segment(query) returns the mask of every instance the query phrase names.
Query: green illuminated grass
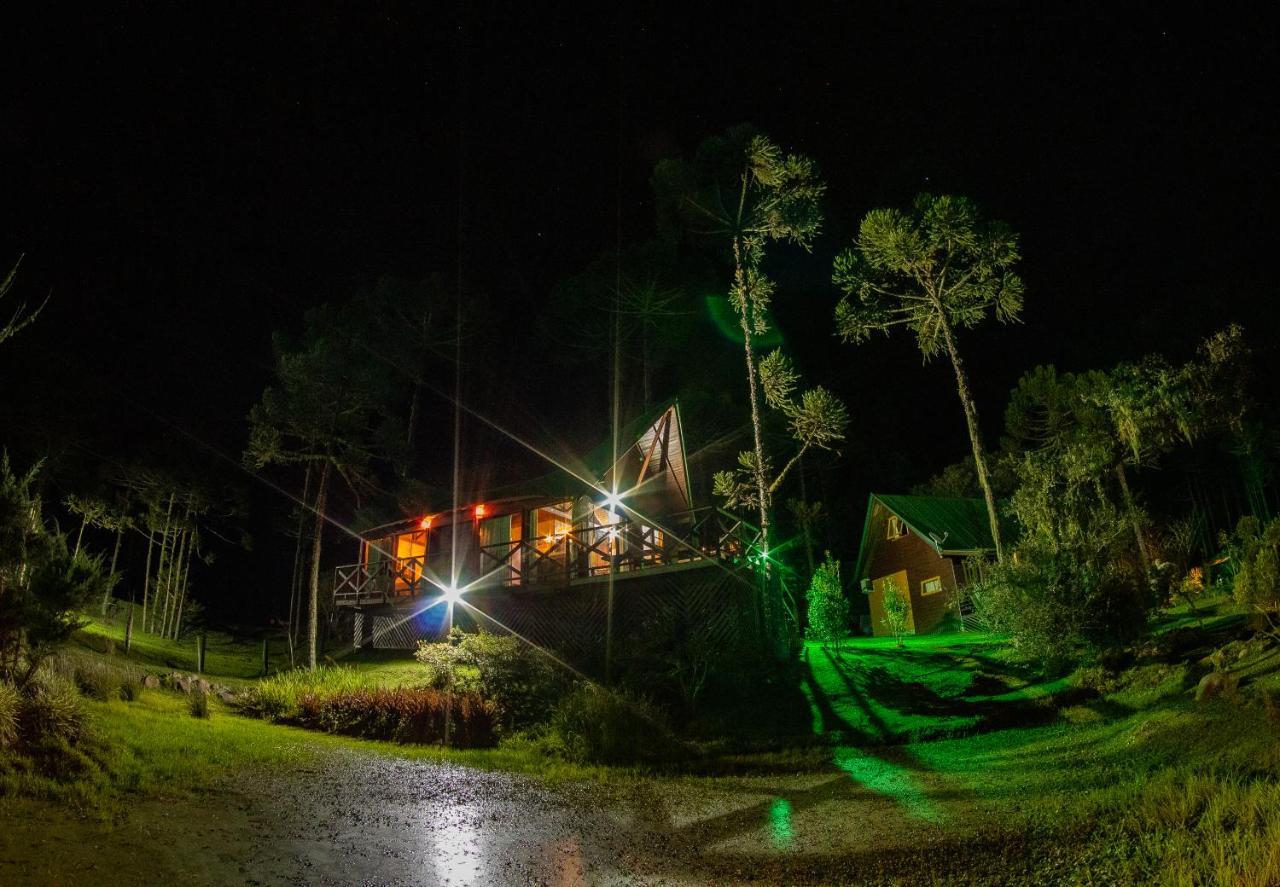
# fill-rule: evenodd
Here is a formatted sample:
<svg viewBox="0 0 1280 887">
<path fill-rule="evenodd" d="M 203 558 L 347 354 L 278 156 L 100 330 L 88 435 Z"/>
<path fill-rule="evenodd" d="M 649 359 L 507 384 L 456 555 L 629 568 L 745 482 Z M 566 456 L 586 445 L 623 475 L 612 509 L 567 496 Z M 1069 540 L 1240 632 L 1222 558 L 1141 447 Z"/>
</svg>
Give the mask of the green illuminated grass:
<svg viewBox="0 0 1280 887">
<path fill-rule="evenodd" d="M 814 711 L 814 731 L 844 742 L 860 744 L 889 744 L 985 730 L 1052 716 L 1054 697 L 1071 689 L 1065 680 L 1044 680 L 1029 669 L 1007 660 L 1007 646 L 997 639 L 976 632 L 906 638 L 902 648 L 889 638 L 860 638 L 847 641 L 839 649 L 827 650 L 818 644 L 807 644 L 805 652 L 808 674 L 805 689 Z"/>
</svg>

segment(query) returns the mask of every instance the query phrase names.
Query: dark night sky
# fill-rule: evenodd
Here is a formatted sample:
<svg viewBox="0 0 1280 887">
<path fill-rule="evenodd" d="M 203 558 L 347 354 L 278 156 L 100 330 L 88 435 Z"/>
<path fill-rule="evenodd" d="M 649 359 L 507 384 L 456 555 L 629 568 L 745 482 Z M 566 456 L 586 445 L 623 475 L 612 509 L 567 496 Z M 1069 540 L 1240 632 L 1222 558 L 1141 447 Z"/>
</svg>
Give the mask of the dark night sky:
<svg viewBox="0 0 1280 887">
<path fill-rule="evenodd" d="M 785 145 L 816 157 L 830 185 L 827 232 L 812 256 L 778 254 L 782 331 L 811 379 L 836 387 L 850 402 L 858 437 L 879 449 L 877 486 L 908 486 L 962 455 L 967 445 L 947 366 L 925 365 L 903 337 L 851 350 L 830 339 L 830 259 L 869 207 L 904 204 L 920 189 L 970 194 L 1022 233 L 1028 294 L 1024 325 L 970 333 L 964 344 L 992 434 L 1007 391 L 1029 365 L 1104 366 L 1157 349 L 1184 358 L 1198 337 L 1234 318 L 1244 323 L 1261 355 L 1262 391 L 1272 390 L 1277 121 L 1272 87 L 1277 25 L 1263 4 L 1177 15 L 1153 4 L 943 3 L 791 4 L 763 19 L 734 6 L 724 15 L 650 9 L 584 15 L 483 3 L 460 6 L 385 2 L 213 5 L 207 15 L 171 4 L 138 4 L 88 14 L 42 7 L 4 25 L 0 266 L 26 252 L 16 293 L 29 301 L 54 292 L 46 317 L 0 352 L 0 441 L 36 450 L 32 428 L 53 426 L 112 451 L 176 438 L 138 403 L 235 457 L 244 443 L 244 415 L 268 378 L 271 331 L 295 327 L 304 307 L 343 296 L 377 274 L 452 270 L 460 254 L 465 277 L 511 317 L 533 315 L 556 282 L 613 243 L 620 207 L 623 239 L 648 237 L 653 223 L 647 181 L 653 163 L 737 122 L 753 121 Z M 530 402 L 555 410 L 564 395 L 538 389 L 483 404 L 518 425 Z M 495 329 L 502 348 L 524 348 L 511 321 Z M 865 488 L 836 491 L 861 510 Z"/>
</svg>

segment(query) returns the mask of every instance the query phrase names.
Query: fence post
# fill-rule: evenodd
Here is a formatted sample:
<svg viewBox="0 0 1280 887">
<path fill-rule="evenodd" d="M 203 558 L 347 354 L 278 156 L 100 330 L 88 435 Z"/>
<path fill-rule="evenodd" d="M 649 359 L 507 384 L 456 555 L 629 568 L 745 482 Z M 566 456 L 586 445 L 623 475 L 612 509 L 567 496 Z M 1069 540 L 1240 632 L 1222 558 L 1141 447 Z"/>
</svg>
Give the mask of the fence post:
<svg viewBox="0 0 1280 887">
<path fill-rule="evenodd" d="M 264 634 L 262 641 L 262 674 L 264 677 L 268 675 L 269 671 L 269 640 L 268 636 Z"/>
<path fill-rule="evenodd" d="M 206 633 L 202 631 L 197 636 L 197 651 L 196 670 L 198 674 L 203 674 L 205 665 L 206 643 L 207 638 Z"/>
<path fill-rule="evenodd" d="M 133 606 L 131 602 L 126 621 L 124 636 L 124 654 L 127 656 L 130 651 L 134 617 Z"/>
</svg>

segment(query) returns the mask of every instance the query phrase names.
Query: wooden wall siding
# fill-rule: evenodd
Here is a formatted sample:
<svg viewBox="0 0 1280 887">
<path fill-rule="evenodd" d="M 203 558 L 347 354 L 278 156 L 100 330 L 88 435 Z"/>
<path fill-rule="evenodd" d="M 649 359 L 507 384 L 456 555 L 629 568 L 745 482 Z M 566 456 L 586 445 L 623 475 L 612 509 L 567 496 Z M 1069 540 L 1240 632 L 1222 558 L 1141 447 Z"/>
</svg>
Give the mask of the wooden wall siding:
<svg viewBox="0 0 1280 887">
<path fill-rule="evenodd" d="M 894 540 L 886 539 L 888 511 L 878 503 L 873 508 L 871 531 L 874 548 L 868 561 L 867 576 L 873 580 L 902 571 L 906 571 L 914 622 L 914 632 L 918 634 L 928 633 L 939 628 L 949 612 L 957 583 L 953 559 L 938 554 L 928 543 L 913 532 Z M 889 634 L 882 623 L 883 607 L 878 591 L 870 596 L 872 630 L 877 637 Z M 924 596 L 920 592 L 920 582 L 936 576 L 941 578 L 943 589 L 940 593 Z"/>
<path fill-rule="evenodd" d="M 705 567 L 618 582 L 614 586 L 614 653 L 617 661 L 646 648 L 668 647 L 698 636 L 728 655 L 756 641 L 756 590 L 749 571 L 731 571 L 712 564 Z M 482 629 L 503 634 L 501 625 L 550 650 L 576 668 L 595 678 L 602 675 L 607 617 L 607 582 L 551 591 L 525 592 L 493 589 L 476 591 L 466 596 L 473 606 L 493 619 L 476 616 L 467 607 L 455 606 L 453 623 L 468 631 Z M 384 649 L 412 649 L 419 640 L 439 640 L 447 630 L 447 621 L 437 617 L 443 605 L 420 618 L 402 621 L 404 615 L 386 611 L 372 616 L 371 646 Z"/>
</svg>

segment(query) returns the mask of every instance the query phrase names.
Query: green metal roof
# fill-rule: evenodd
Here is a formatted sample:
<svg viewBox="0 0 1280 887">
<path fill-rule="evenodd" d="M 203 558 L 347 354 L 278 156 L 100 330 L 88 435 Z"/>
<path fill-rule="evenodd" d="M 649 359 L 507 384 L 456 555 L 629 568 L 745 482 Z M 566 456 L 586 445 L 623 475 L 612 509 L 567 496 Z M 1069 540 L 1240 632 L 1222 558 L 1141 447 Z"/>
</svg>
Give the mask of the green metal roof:
<svg viewBox="0 0 1280 887">
<path fill-rule="evenodd" d="M 856 575 L 860 578 L 869 553 L 870 527 L 874 505 L 878 501 L 941 555 L 959 555 L 994 552 L 986 504 L 982 499 L 883 494 L 872 493 L 869 497 L 857 562 Z M 1007 522 L 1002 519 L 1001 528 L 1006 532 Z"/>
</svg>

